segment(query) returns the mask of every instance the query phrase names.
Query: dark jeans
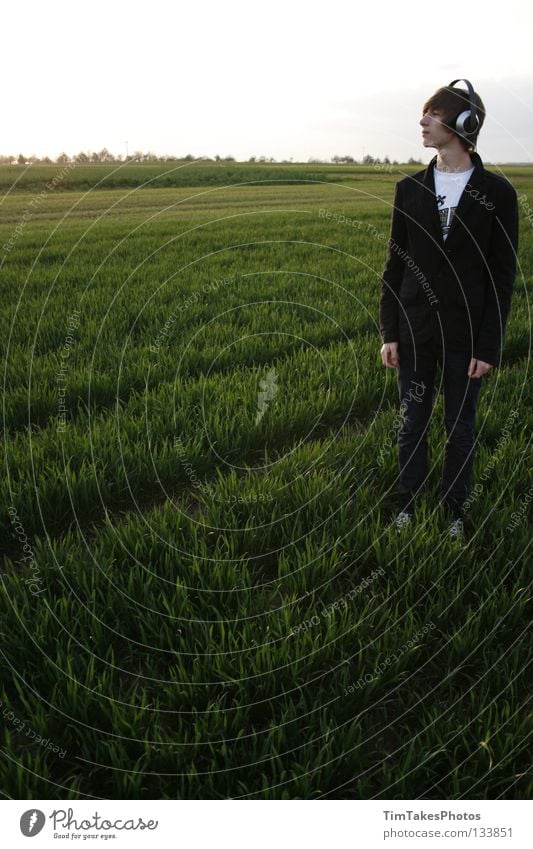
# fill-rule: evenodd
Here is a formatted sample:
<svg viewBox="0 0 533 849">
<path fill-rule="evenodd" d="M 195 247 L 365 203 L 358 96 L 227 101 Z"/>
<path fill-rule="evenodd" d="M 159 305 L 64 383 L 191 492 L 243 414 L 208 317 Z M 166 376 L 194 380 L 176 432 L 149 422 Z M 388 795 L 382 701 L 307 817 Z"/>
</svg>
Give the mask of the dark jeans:
<svg viewBox="0 0 533 849">
<path fill-rule="evenodd" d="M 397 374 L 402 424 L 398 436 L 398 454 L 400 471 L 398 487 L 399 508 L 413 510 L 417 496 L 425 487 L 428 475 L 428 453 L 427 436 L 433 405 L 438 389 L 435 380 L 439 363 L 444 396 L 444 418 L 446 437 L 443 472 L 440 497 L 455 519 L 462 515 L 462 506 L 471 492 L 475 447 L 475 416 L 477 399 L 483 378 L 469 378 L 467 372 L 472 353 L 444 350 L 435 339 L 420 345 L 399 344 L 399 366 Z"/>
</svg>

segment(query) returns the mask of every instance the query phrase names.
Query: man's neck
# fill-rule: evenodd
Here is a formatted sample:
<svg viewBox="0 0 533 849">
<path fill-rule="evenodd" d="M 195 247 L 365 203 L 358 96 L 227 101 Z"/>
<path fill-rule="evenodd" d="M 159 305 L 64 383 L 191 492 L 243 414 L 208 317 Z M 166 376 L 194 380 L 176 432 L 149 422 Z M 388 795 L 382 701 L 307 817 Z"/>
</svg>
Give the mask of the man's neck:
<svg viewBox="0 0 533 849">
<path fill-rule="evenodd" d="M 436 165 L 438 170 L 458 173 L 470 170 L 473 166 L 470 154 L 462 148 L 455 146 L 446 146 L 438 149 Z"/>
</svg>

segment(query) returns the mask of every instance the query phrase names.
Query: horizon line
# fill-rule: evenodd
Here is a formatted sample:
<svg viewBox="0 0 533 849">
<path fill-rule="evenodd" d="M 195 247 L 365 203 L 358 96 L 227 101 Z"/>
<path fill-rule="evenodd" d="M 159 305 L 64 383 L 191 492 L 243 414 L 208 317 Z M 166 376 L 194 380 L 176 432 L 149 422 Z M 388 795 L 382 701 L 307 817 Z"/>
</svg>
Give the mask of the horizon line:
<svg viewBox="0 0 533 849">
<path fill-rule="evenodd" d="M 245 165 L 268 165 L 277 164 L 300 165 L 380 165 L 391 166 L 429 164 L 411 156 L 408 161 L 391 160 L 389 156 L 382 158 L 368 155 L 368 161 L 356 159 L 349 154 L 343 155 L 335 154 L 328 159 L 310 157 L 306 160 L 299 160 L 292 157 L 278 160 L 274 157 L 252 156 L 247 159 L 237 159 L 231 155 L 222 157 L 217 154 L 213 156 L 187 154 L 183 156 L 172 154 L 156 154 L 149 151 L 145 153 L 138 151 L 125 157 L 121 154 L 115 155 L 104 147 L 98 152 L 92 150 L 89 154 L 82 152 L 71 157 L 63 151 L 55 159 L 49 156 L 39 157 L 33 154 L 27 157 L 19 153 L 18 155 L 0 154 L 0 166 L 59 165 L 68 163 L 83 166 L 112 164 L 117 163 L 146 164 L 158 162 L 185 161 L 240 164 Z M 533 166 L 533 160 L 514 160 L 496 161 L 484 159 L 484 164 Z M 88 157 L 95 154 L 99 156 L 103 154 L 107 158 L 101 159 L 92 159 Z M 77 161 L 82 153 L 88 159 Z M 22 162 L 18 161 L 20 157 L 24 158 Z"/>
</svg>

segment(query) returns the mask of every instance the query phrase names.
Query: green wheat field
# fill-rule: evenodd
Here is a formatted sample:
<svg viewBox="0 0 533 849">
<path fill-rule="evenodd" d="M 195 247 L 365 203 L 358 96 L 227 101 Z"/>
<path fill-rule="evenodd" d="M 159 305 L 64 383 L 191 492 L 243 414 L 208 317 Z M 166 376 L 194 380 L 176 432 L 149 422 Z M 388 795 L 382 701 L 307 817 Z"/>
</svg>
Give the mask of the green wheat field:
<svg viewBox="0 0 533 849">
<path fill-rule="evenodd" d="M 430 434 L 430 484 L 413 530 L 399 537 L 390 526 L 396 500 L 398 405 L 396 373 L 381 366 L 378 303 L 395 182 L 422 166 L 218 163 L 199 160 L 155 165 L 0 167 L 0 266 L 4 457 L 1 485 L 2 587 L 0 625 L 1 794 L 13 799 L 356 799 L 529 798 L 532 790 L 528 672 L 528 574 L 531 504 L 530 304 L 533 269 L 533 168 L 487 166 L 512 180 L 520 201 L 519 267 L 501 365 L 485 379 L 478 406 L 475 478 L 463 548 L 449 541 L 437 496 L 444 450 L 442 395 L 436 399 Z"/>
</svg>

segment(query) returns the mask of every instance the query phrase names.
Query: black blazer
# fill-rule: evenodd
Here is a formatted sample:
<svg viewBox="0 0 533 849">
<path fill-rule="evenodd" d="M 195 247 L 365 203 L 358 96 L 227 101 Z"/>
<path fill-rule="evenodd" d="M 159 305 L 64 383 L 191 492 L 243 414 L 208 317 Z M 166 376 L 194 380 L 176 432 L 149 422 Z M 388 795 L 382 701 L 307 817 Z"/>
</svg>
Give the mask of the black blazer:
<svg viewBox="0 0 533 849">
<path fill-rule="evenodd" d="M 419 344 L 435 337 L 447 350 L 469 352 L 473 357 L 494 365 L 498 362 L 516 274 L 516 255 L 518 244 L 518 208 L 516 191 L 507 180 L 484 169 L 482 161 L 477 153 L 470 153 L 474 170 L 462 194 L 445 242 L 442 237 L 433 176 L 434 157 L 426 169 L 402 179 L 396 185 L 393 214 L 385 268 L 382 276 L 379 312 L 382 341 Z"/>
</svg>

